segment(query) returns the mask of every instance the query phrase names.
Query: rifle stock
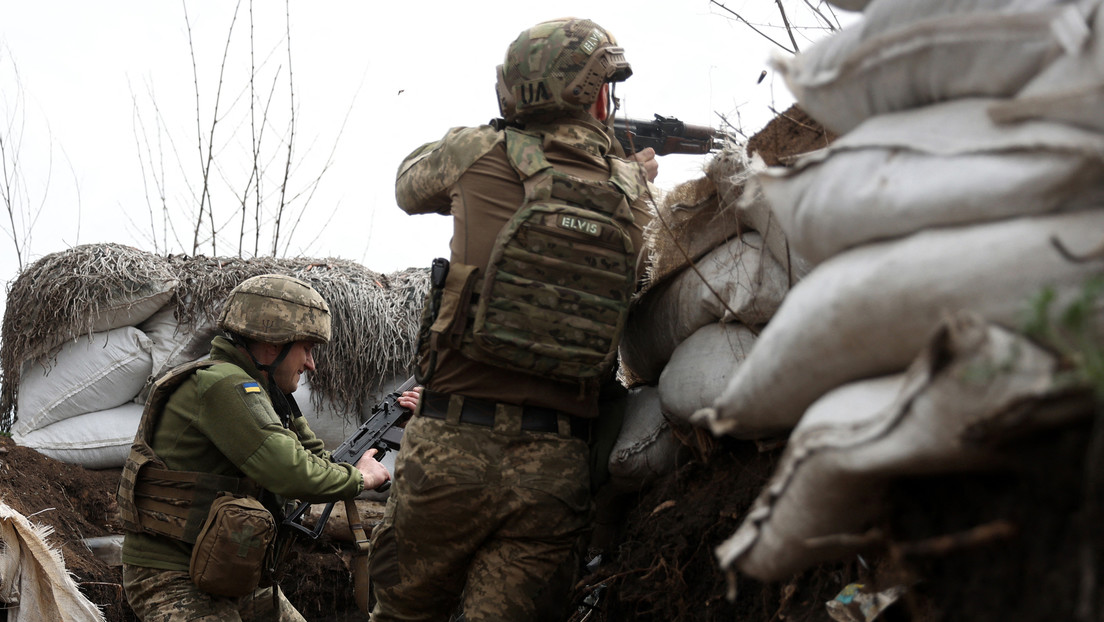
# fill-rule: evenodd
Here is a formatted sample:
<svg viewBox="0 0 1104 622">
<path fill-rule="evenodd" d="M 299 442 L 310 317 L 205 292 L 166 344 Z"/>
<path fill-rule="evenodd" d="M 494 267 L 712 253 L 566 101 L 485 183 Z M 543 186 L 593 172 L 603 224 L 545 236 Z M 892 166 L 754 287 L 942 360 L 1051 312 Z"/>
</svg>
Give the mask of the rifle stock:
<svg viewBox="0 0 1104 622">
<path fill-rule="evenodd" d="M 331 461 L 355 464 L 369 449 L 376 448 L 375 460 L 381 460 L 388 451 L 399 449 L 404 429 L 397 425 L 407 420 L 413 412 L 398 404 L 398 398 L 406 391 L 413 389 L 417 381 L 413 375 L 394 391 L 390 393 L 378 404 L 374 406 L 367 420 L 361 424 L 359 428 L 331 453 Z M 327 503 L 313 530 L 302 525 L 300 521 L 303 515 L 312 504 L 304 501 L 283 521 L 283 525 L 313 539 L 319 537 L 332 510 L 334 502 Z M 390 485 L 389 481 L 375 489 L 380 492 L 387 490 Z"/>
</svg>

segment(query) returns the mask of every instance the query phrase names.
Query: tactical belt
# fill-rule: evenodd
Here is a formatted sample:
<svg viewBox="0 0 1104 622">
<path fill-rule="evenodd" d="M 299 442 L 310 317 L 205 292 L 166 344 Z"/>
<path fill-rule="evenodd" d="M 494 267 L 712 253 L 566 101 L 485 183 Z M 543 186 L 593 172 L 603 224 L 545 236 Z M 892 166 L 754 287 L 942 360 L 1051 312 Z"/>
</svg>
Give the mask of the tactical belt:
<svg viewBox="0 0 1104 622">
<path fill-rule="evenodd" d="M 569 420 L 571 436 L 586 441 L 590 439 L 591 420 L 544 407 L 507 405 L 510 409 L 521 409 L 521 427 L 523 431 L 558 433 L 560 417 L 565 417 Z M 459 422 L 486 427 L 494 427 L 498 403 L 464 396 L 457 396 L 462 402 L 460 409 Z M 451 395 L 424 389 L 421 398 L 420 415 L 442 420 L 447 420 Z"/>
<path fill-rule="evenodd" d="M 137 509 L 141 527 L 146 530 L 190 543 L 194 542 L 206 518 L 211 504 L 220 491 L 255 496 L 260 494 L 261 488 L 250 479 L 196 472 L 177 471 L 147 466 L 142 472 L 142 477 L 134 484 L 134 502 Z"/>
</svg>

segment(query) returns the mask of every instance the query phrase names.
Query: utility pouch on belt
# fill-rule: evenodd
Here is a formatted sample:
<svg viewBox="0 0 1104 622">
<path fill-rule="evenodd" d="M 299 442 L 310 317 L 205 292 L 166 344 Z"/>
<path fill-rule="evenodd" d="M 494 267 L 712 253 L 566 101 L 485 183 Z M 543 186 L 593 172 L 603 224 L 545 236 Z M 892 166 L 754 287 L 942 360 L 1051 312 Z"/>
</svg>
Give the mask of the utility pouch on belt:
<svg viewBox="0 0 1104 622">
<path fill-rule="evenodd" d="M 476 283 L 479 270 L 477 266 L 454 263 L 450 266 L 441 294 L 440 308 L 430 330 L 431 347 L 436 349 L 447 348 L 459 348 L 467 320 L 470 314 L 470 299 Z"/>
<path fill-rule="evenodd" d="M 189 575 L 199 589 L 209 593 L 230 597 L 239 597 L 250 593 L 258 587 L 266 561 L 276 535 L 276 525 L 272 514 L 257 500 L 251 497 L 222 493 L 216 499 L 194 545 L 189 567 Z"/>
</svg>

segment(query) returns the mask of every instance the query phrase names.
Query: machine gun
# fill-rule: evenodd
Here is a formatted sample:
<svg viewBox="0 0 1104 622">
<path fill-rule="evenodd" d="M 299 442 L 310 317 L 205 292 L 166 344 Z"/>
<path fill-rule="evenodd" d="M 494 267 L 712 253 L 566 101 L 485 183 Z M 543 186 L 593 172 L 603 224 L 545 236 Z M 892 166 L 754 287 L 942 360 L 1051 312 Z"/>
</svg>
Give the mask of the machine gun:
<svg viewBox="0 0 1104 622">
<path fill-rule="evenodd" d="M 378 451 L 374 458 L 380 461 L 389 450 L 397 450 L 401 445 L 403 430 L 398 424 L 403 423 L 412 415 L 412 411 L 399 405 L 398 398 L 406 391 L 413 389 L 417 380 L 412 376 L 393 392 L 388 394 L 380 403 L 374 406 L 367 420 L 331 454 L 331 461 L 354 464 L 370 449 L 374 448 Z M 301 525 L 301 518 L 311 504 L 303 501 L 283 522 L 284 526 L 292 529 L 315 540 L 320 536 L 334 506 L 334 502 L 328 503 L 319 518 L 313 530 Z M 382 492 L 390 487 L 389 481 L 379 486 L 375 491 Z"/>
<path fill-rule="evenodd" d="M 656 114 L 654 121 L 614 118 L 614 134 L 628 155 L 649 147 L 653 148 L 657 155 L 676 154 L 704 154 L 723 148 L 725 140 L 730 137 L 723 132 L 702 126 L 688 125 L 673 117 L 666 117 Z"/>
</svg>

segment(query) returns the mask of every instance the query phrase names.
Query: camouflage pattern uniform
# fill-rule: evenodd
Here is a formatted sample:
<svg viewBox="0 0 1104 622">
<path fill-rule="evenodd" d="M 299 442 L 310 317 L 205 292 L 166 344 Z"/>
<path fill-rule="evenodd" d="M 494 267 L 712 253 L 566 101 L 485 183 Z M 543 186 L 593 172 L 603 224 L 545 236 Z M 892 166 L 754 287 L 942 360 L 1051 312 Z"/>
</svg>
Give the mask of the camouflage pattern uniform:
<svg viewBox="0 0 1104 622">
<path fill-rule="evenodd" d="M 189 576 L 187 571 L 169 571 L 125 564 L 123 572 L 124 588 L 136 616 L 145 622 L 185 622 L 202 621 L 219 622 L 239 620 L 246 622 L 298 622 L 306 621 L 279 590 L 275 605 L 272 594 L 274 587 L 260 588 L 250 595 L 239 598 L 230 598 L 213 595 L 196 589 Z"/>
<path fill-rule="evenodd" d="M 221 363 L 192 373 L 170 396 L 153 432 L 151 448 L 169 469 L 250 478 L 267 492 L 260 498 L 279 518 L 284 499 L 326 502 L 353 498 L 363 490 L 363 477 L 353 465 L 331 462 L 323 442 L 315 436 L 290 396 L 271 396 L 275 387 L 247 354 L 225 337 L 214 338 L 210 358 Z M 188 576 L 192 544 L 146 531 L 126 533 L 123 544 L 124 590 L 133 610 L 144 620 L 268 620 L 295 621 L 303 619 L 280 593 L 273 613 L 272 588 L 262 588 L 240 600 L 202 593 Z M 330 335 L 328 308 L 298 309 L 304 305 L 282 305 L 266 298 L 265 292 L 288 284 L 288 277 L 265 280 L 261 277 L 260 288 L 244 297 L 231 294 L 219 326 L 252 339 L 270 339 L 273 344 L 294 341 L 327 342 Z M 273 406 L 273 397 L 288 404 L 283 418 Z"/>
<path fill-rule="evenodd" d="M 587 443 L 572 433 L 572 424 L 598 415 L 597 389 L 481 363 L 448 348 L 439 350 L 436 365 L 415 416 L 406 428 L 383 521 L 373 532 L 370 570 L 376 601 L 372 621 L 446 620 L 460 605 L 467 621 L 563 619 L 592 515 Z M 452 216 L 451 265 L 487 266 L 498 233 L 524 202 L 524 187 L 507 154 L 504 133 L 490 126 L 452 129 L 443 139 L 417 149 L 400 165 L 396 189 L 398 203 L 408 214 L 435 213 Z M 609 180 L 611 140 L 603 125 L 581 110 L 566 111 L 525 128 L 543 134 L 544 155 L 558 171 L 587 180 Z M 557 413 L 553 430 L 522 430 L 522 409 Z M 636 249 L 642 249 L 642 231 L 651 215 L 643 199 L 629 206 L 635 219 L 630 233 Z M 488 414 L 482 424 L 461 422 L 461 411 L 476 402 Z"/>
</svg>

